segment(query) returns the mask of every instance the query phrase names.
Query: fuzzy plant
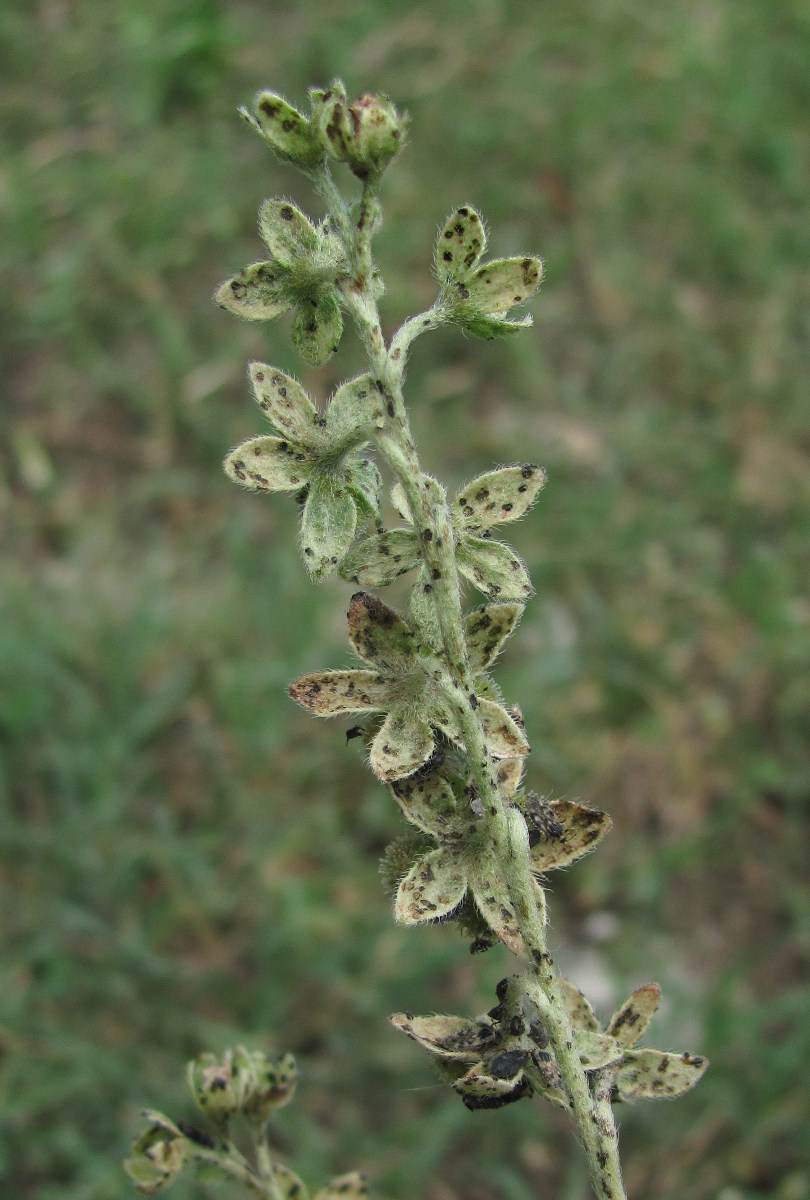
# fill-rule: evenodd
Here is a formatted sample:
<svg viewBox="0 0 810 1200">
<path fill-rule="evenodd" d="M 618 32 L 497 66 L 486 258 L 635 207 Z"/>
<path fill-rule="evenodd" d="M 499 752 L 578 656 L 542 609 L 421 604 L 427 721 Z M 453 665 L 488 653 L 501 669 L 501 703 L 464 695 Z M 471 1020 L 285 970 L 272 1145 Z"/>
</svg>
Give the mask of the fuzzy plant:
<svg viewBox="0 0 810 1200">
<path fill-rule="evenodd" d="M 391 1023 L 431 1055 L 440 1074 L 469 1110 L 493 1109 L 535 1096 L 571 1113 L 599 1200 L 624 1198 L 613 1106 L 638 1100 L 676 1097 L 694 1085 L 707 1067 L 705 1058 L 636 1047 L 659 1003 L 658 985 L 640 986 L 602 1028 L 583 993 L 557 973 L 548 946 L 544 876 L 587 855 L 612 826 L 607 814 L 569 800 L 544 801 L 521 783 L 530 745 L 518 705 L 509 707 L 489 671 L 516 626 L 533 588 L 524 563 L 502 539 L 502 528 L 529 512 L 547 481 L 543 469 L 530 461 L 497 468 L 475 477 L 453 496 L 421 467 L 402 391 L 408 354 L 418 336 L 447 325 L 484 340 L 512 336 L 531 324 L 532 317 L 510 315 L 534 295 L 543 277 L 542 260 L 532 254 L 487 260 L 485 222 L 469 203 L 457 208 L 438 229 L 433 262 L 438 294 L 430 308 L 406 320 L 387 343 L 377 307 L 385 289 L 372 255 L 372 240 L 381 220 L 379 194 L 383 176 L 405 145 L 408 121 L 386 97 L 366 95 L 350 104 L 339 80 L 328 90 L 311 90 L 308 116 L 274 93 L 263 91 L 242 115 L 279 159 L 302 169 L 325 204 L 326 217 L 314 222 L 287 199 L 269 199 L 260 207 L 259 226 L 267 254 L 223 283 L 215 295 L 221 308 L 255 323 L 293 312 L 292 340 L 306 364 L 321 367 L 336 353 L 346 318 L 353 322 L 367 357 L 368 371 L 341 384 L 325 404 L 315 402 L 296 379 L 266 362 L 251 363 L 250 381 L 259 408 L 271 427 L 229 452 L 224 469 L 235 482 L 255 492 L 288 492 L 301 504 L 300 551 L 313 581 L 335 576 L 357 586 L 348 607 L 348 635 L 359 666 L 308 674 L 290 685 L 290 696 L 315 716 L 352 718 L 350 734 L 365 737 L 370 768 L 388 790 L 409 828 L 384 855 L 380 870 L 393 895 L 394 919 L 402 925 L 453 924 L 479 953 L 501 942 L 513 957 L 512 971 L 498 985 L 492 1009 L 480 1016 L 396 1013 Z M 191 1159 L 204 1160 L 273 1200 L 303 1197 L 301 1180 L 269 1157 L 265 1120 L 285 1090 L 266 1081 L 283 1069 L 238 1050 L 219 1062 L 205 1057 L 189 1068 L 193 1093 L 215 1124 L 210 1136 L 153 1113 L 127 1167 L 138 1188 L 157 1192 Z M 227 1120 L 238 1113 L 251 1124 L 258 1150 L 249 1164 L 229 1140 Z M 411 584 L 407 608 L 396 612 L 376 592 L 405 575 Z M 317 1200 L 361 1194 L 362 1178 L 354 1174 L 328 1184 Z M 400 524 L 383 524 L 383 470 Z M 338 188 L 332 171 L 342 163 L 354 177 L 351 199 Z M 484 600 L 465 607 L 470 585 Z"/>
</svg>

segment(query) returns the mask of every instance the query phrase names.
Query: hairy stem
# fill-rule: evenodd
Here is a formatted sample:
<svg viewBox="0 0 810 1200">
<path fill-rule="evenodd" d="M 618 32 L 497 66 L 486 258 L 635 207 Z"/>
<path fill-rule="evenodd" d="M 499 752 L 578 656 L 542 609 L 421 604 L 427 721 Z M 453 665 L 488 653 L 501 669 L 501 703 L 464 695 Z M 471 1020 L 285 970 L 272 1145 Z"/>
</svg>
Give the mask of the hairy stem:
<svg viewBox="0 0 810 1200">
<path fill-rule="evenodd" d="M 419 539 L 424 568 L 433 597 L 453 704 L 462 731 L 471 779 L 484 812 L 492 851 L 506 882 L 517 918 L 545 1024 L 569 1098 L 571 1111 L 586 1151 L 593 1187 L 600 1200 L 624 1200 L 615 1123 L 608 1093 L 593 1097 L 576 1048 L 572 1027 L 547 947 L 544 928 L 534 899 L 528 843 L 510 836 L 503 800 L 494 778 L 481 721 L 476 711 L 473 683 L 464 637 L 460 587 L 449 511 L 444 493 L 423 474 L 411 432 L 402 389 L 407 352 L 418 335 L 443 323 L 441 303 L 405 323 L 387 347 L 382 331 L 376 299 L 369 285 L 373 269 L 370 247 L 374 221 L 353 223 L 331 177 L 319 187 L 342 232 L 355 274 L 344 296 L 386 400 L 386 423 L 376 434 L 376 445 L 404 490 Z"/>
</svg>

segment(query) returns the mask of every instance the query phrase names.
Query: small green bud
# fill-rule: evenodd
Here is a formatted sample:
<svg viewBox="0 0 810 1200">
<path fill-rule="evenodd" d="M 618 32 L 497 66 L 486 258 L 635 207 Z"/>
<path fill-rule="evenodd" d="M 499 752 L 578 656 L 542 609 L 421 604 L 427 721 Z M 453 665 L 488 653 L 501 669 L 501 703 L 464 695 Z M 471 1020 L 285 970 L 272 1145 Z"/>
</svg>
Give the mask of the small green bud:
<svg viewBox="0 0 810 1200">
<path fill-rule="evenodd" d="M 293 163 L 304 169 L 309 169 L 319 164 L 324 156 L 323 148 L 308 119 L 280 96 L 272 92 L 266 91 L 258 93 L 255 102 L 255 116 L 245 108 L 240 108 L 240 114 L 264 139 L 279 158 Z"/>
<path fill-rule="evenodd" d="M 346 162 L 357 177 L 363 180 L 381 174 L 402 148 L 408 126 L 408 115 L 400 113 L 387 97 L 367 94 L 348 105 L 344 85 L 336 80 L 328 91 L 311 93 L 313 104 L 313 124 L 327 153 L 338 161 Z"/>
<path fill-rule="evenodd" d="M 289 1053 L 270 1056 L 260 1052 L 254 1052 L 249 1058 L 253 1082 L 251 1092 L 246 1096 L 243 1108 L 246 1116 L 265 1121 L 275 1110 L 284 1106 L 293 1098 L 299 1074 L 294 1057 Z"/>
<path fill-rule="evenodd" d="M 144 1194 L 155 1194 L 174 1181 L 180 1173 L 188 1160 L 188 1142 L 178 1127 L 160 1113 L 147 1111 L 144 1115 L 150 1119 L 150 1124 L 140 1137 L 133 1143 L 133 1154 L 123 1162 L 124 1168 L 137 1190 Z"/>
<path fill-rule="evenodd" d="M 187 1078 L 192 1097 L 200 1110 L 216 1122 L 225 1120 L 239 1110 L 242 1101 L 245 1081 L 234 1068 L 233 1052 L 228 1050 L 222 1059 L 217 1059 L 213 1053 L 205 1052 L 187 1065 Z"/>
</svg>

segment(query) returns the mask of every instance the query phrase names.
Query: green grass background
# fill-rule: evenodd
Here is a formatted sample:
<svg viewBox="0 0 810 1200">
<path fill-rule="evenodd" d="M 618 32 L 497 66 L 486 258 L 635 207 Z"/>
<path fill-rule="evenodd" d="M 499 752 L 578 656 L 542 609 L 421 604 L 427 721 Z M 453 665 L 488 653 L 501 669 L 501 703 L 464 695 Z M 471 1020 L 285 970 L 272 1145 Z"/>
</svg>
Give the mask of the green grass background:
<svg viewBox="0 0 810 1200">
<path fill-rule="evenodd" d="M 304 103 L 306 87 L 342 75 L 352 93 L 382 89 L 412 113 L 412 142 L 389 177 L 377 257 L 388 283 L 386 330 L 433 298 L 430 261 L 436 227 L 455 205 L 474 202 L 489 220 L 493 253 L 541 252 L 548 267 L 533 330 L 503 344 L 472 343 L 450 330 L 419 341 L 412 358 L 408 392 L 425 464 L 452 488 L 494 463 L 531 459 L 549 468 L 548 490 L 514 535 L 538 590 L 501 664 L 501 684 L 523 707 L 532 744 L 531 786 L 609 809 L 616 829 L 598 853 L 553 884 L 552 943 L 560 965 L 608 1012 L 632 987 L 657 978 L 666 992 L 649 1044 L 709 1054 L 713 1067 L 698 1089 L 676 1104 L 623 1110 L 620 1129 L 629 1193 L 640 1200 L 803 1200 L 810 1195 L 808 803 L 810 228 L 810 14 L 800 0 L 540 0 L 447 0 L 440 5 L 351 0 L 259 4 L 253 0 L 13 0 L 0 10 L 2 283 L 0 770 L 0 1191 L 12 1198 L 111 1200 L 131 1193 L 120 1166 L 144 1103 L 190 1117 L 181 1071 L 188 1056 L 234 1043 L 293 1049 L 304 1071 L 297 1102 L 278 1120 L 278 1147 L 311 1183 L 362 1166 L 391 1200 L 579 1200 L 588 1194 L 578 1147 L 564 1120 L 535 1102 L 472 1115 L 435 1082 L 424 1055 L 386 1024 L 392 1010 L 483 1012 L 509 959 L 500 948 L 474 960 L 452 929 L 395 929 L 376 861 L 402 822 L 337 723 L 314 723 L 284 695 L 297 672 L 348 663 L 343 615 L 351 589 L 336 580 L 312 589 L 295 554 L 295 505 L 235 490 L 219 470 L 224 451 L 261 428 L 246 385 L 245 362 L 258 356 L 296 373 L 320 399 L 364 364 L 352 335 L 325 370 L 301 369 L 285 323 L 248 328 L 211 306 L 213 287 L 261 252 L 254 221 L 261 198 L 283 192 L 319 214 L 304 182 L 274 161 L 234 112 L 262 86 Z M 226 1191 L 181 1180 L 176 1200 Z"/>
</svg>

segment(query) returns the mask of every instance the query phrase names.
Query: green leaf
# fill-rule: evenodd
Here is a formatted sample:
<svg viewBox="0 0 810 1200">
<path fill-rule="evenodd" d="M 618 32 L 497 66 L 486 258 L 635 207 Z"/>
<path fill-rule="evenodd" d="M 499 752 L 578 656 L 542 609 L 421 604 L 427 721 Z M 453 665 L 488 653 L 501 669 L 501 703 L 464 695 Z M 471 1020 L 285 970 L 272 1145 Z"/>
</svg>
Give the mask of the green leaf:
<svg viewBox="0 0 810 1200">
<path fill-rule="evenodd" d="M 546 482 L 547 476 L 543 469 L 532 464 L 526 464 L 504 468 L 484 474 L 471 481 L 456 497 L 453 504 L 453 521 L 458 529 L 467 533 L 476 533 L 490 528 L 495 524 L 516 520 L 523 516 L 534 503 Z"/>
<path fill-rule="evenodd" d="M 323 159 L 323 151 L 307 118 L 280 96 L 273 92 L 262 91 L 255 98 L 255 116 L 245 108 L 240 108 L 240 114 L 264 139 L 278 157 L 306 169 L 316 165 Z"/>
<path fill-rule="evenodd" d="M 560 976 L 558 983 L 574 1030 L 600 1032 L 600 1026 L 590 1003 L 578 988 L 566 978 Z"/>
<path fill-rule="evenodd" d="M 708 1060 L 701 1056 L 681 1055 L 649 1050 L 626 1050 L 616 1081 L 616 1086 L 619 1098 L 623 1100 L 674 1098 L 684 1093 L 698 1082 L 708 1066 Z"/>
<path fill-rule="evenodd" d="M 340 385 L 326 409 L 326 428 L 336 446 L 347 442 L 355 444 L 370 437 L 373 428 L 381 428 L 385 421 L 384 398 L 371 375 L 365 374 Z"/>
<path fill-rule="evenodd" d="M 389 713 L 372 743 L 369 759 L 372 770 L 385 784 L 406 777 L 424 765 L 430 758 L 434 749 L 434 737 L 429 725 L 410 711 L 396 708 Z"/>
<path fill-rule="evenodd" d="M 424 566 L 420 568 L 409 598 L 409 608 L 417 628 L 420 639 L 438 655 L 442 653 L 442 636 L 438 613 L 433 593 L 433 585 Z"/>
<path fill-rule="evenodd" d="M 570 865 L 592 850 L 601 839 L 612 827 L 612 821 L 606 813 L 566 800 L 557 800 L 546 806 L 551 812 L 546 827 L 549 831 L 540 835 L 540 839 L 532 847 L 530 852 L 532 869 L 539 873 Z M 533 828 L 537 830 L 537 823 L 533 822 Z"/>
<path fill-rule="evenodd" d="M 660 999 L 660 986 L 652 983 L 635 990 L 626 1002 L 614 1013 L 607 1027 L 607 1033 L 614 1037 L 621 1046 L 628 1048 L 634 1045 L 646 1030 L 657 1009 Z"/>
<path fill-rule="evenodd" d="M 223 308 L 247 320 L 256 321 L 270 320 L 287 311 L 292 305 L 286 293 L 288 272 L 276 262 L 266 262 L 253 263 L 222 284 L 215 294 L 215 301 Z"/>
<path fill-rule="evenodd" d="M 319 244 L 316 229 L 304 214 L 292 203 L 281 198 L 272 198 L 262 202 L 259 214 L 259 228 L 261 236 L 267 246 L 272 258 L 286 268 L 299 267 L 311 259 Z"/>
<path fill-rule="evenodd" d="M 412 630 L 396 613 L 377 598 L 365 592 L 358 592 L 352 596 L 348 613 L 349 637 L 358 656 L 379 668 L 395 671 L 411 666 L 414 658 L 414 636 Z"/>
<path fill-rule="evenodd" d="M 301 551 L 310 576 L 315 580 L 322 580 L 333 572 L 353 541 L 357 519 L 357 509 L 354 501 L 347 491 L 336 490 L 329 478 L 314 476 L 303 509 L 300 534 Z"/>
<path fill-rule="evenodd" d="M 260 362 L 252 362 L 249 367 L 249 375 L 257 403 L 268 419 L 282 435 L 306 443 L 312 436 L 313 430 L 318 427 L 319 415 L 309 396 L 298 382 L 276 368 Z"/>
<path fill-rule="evenodd" d="M 399 884 L 394 907 L 394 918 L 399 924 L 411 925 L 437 919 L 446 916 L 459 906 L 467 889 L 466 875 L 458 864 L 457 855 L 449 847 L 439 847 L 419 859 Z"/>
<path fill-rule="evenodd" d="M 261 436 L 250 439 L 230 452 L 223 464 L 226 474 L 244 487 L 252 490 L 275 491 L 299 491 L 309 480 L 314 462 L 314 456 L 299 444 L 270 436 Z"/>
<path fill-rule="evenodd" d="M 411 524 L 413 524 L 413 518 L 403 485 L 398 481 L 392 486 L 390 493 L 390 500 L 393 507 L 401 518 Z"/>
<path fill-rule="evenodd" d="M 350 669 L 318 672 L 306 675 L 295 681 L 288 689 L 291 698 L 316 715 L 325 716 L 386 711 L 389 703 L 389 688 L 376 672 L 359 669 Z"/>
<path fill-rule="evenodd" d="M 419 543 L 413 530 L 395 529 L 378 534 L 355 543 L 341 565 L 340 574 L 345 580 L 357 583 L 365 587 L 380 587 L 389 584 L 395 579 L 411 570 L 418 565 L 420 558 Z"/>
<path fill-rule="evenodd" d="M 466 536 L 457 546 L 457 569 L 481 590 L 494 598 L 505 600 L 523 600 L 533 592 L 531 582 L 522 561 L 509 547 L 495 540 Z"/>
<path fill-rule="evenodd" d="M 474 1064 L 479 1062 L 482 1053 L 497 1043 L 498 1036 L 491 1023 L 485 1019 L 476 1021 L 450 1015 L 416 1016 L 402 1013 L 393 1015 L 390 1019 L 392 1024 L 431 1053 L 443 1059 Z"/>
<path fill-rule="evenodd" d="M 292 331 L 292 341 L 304 360 L 314 366 L 321 366 L 326 364 L 338 348 L 343 328 L 343 321 L 340 309 L 334 296 L 328 295 L 318 298 L 304 299 L 298 305 Z"/>
<path fill-rule="evenodd" d="M 513 307 L 526 301 L 539 288 L 543 273 L 543 263 L 538 257 L 515 257 L 493 261 L 479 268 L 472 277 L 467 280 L 467 295 L 465 299 L 473 309 L 488 315 L 503 315 Z"/>
<path fill-rule="evenodd" d="M 371 517 L 376 523 L 381 520 L 380 498 L 382 487 L 382 479 L 376 464 L 370 459 L 357 459 L 349 462 L 345 470 L 345 486 L 356 502 L 359 515 Z"/>
<path fill-rule="evenodd" d="M 466 279 L 480 260 L 486 246 L 486 234 L 483 222 L 476 210 L 470 206 L 464 206 L 451 214 L 439 234 L 436 245 L 434 259 L 436 273 L 441 284 Z"/>
<path fill-rule="evenodd" d="M 364 1200 L 368 1192 L 368 1181 L 366 1176 L 358 1170 L 335 1178 L 324 1188 L 317 1193 L 314 1200 Z"/>
<path fill-rule="evenodd" d="M 497 656 L 506 640 L 513 631 L 523 611 L 523 605 L 517 602 L 483 606 L 465 617 L 465 638 L 471 669 L 475 675 L 488 668 Z"/>
</svg>

